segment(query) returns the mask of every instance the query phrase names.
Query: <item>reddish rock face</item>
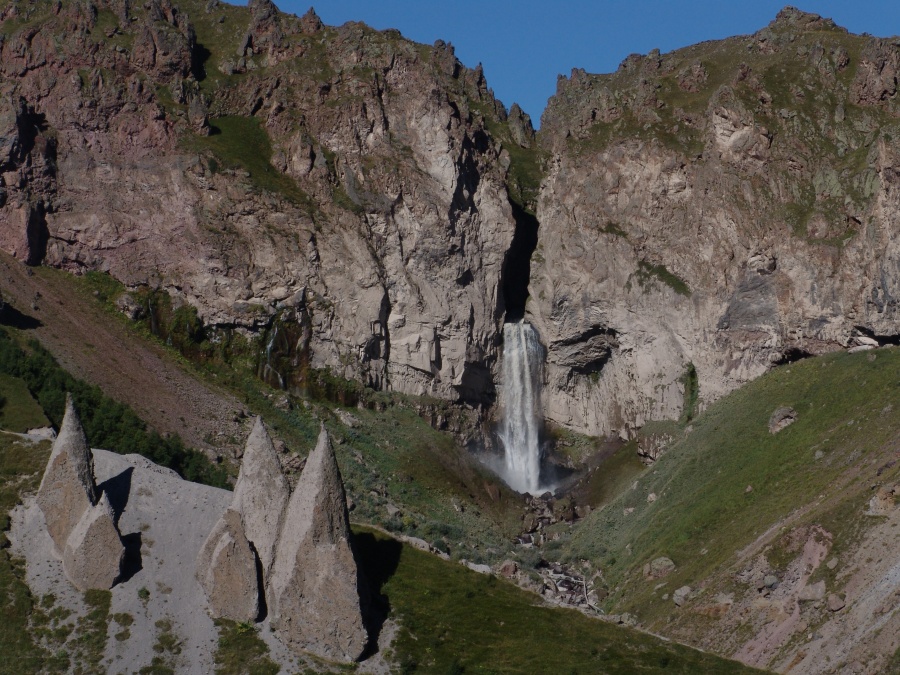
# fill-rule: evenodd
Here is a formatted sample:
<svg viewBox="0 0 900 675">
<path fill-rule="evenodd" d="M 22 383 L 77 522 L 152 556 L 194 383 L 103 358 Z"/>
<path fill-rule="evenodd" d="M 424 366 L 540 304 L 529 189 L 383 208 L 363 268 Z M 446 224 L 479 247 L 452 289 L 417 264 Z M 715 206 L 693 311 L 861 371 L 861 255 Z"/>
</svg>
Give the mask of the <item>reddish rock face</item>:
<svg viewBox="0 0 900 675">
<path fill-rule="evenodd" d="M 160 2 L 138 7 L 100 3 L 95 16 L 72 7 L 37 6 L 28 19 L 42 30 L 14 30 L 0 47 L 0 86 L 16 94 L 6 98 L 0 161 L 6 193 L 0 246 L 31 263 L 43 262 L 73 270 L 103 269 L 127 284 L 159 287 L 196 307 L 204 322 L 258 329 L 268 324 L 279 305 L 296 311 L 308 333 L 303 361 L 382 388 L 487 402 L 494 398 L 492 376 L 504 306 L 500 281 L 515 225 L 498 159 L 501 148 L 488 137 L 485 125 L 505 115 L 479 74 L 462 67 L 449 46 L 424 47 L 356 23 L 328 29 L 311 13 L 301 19 L 280 13 L 270 1 L 246 7 Z"/>
</svg>

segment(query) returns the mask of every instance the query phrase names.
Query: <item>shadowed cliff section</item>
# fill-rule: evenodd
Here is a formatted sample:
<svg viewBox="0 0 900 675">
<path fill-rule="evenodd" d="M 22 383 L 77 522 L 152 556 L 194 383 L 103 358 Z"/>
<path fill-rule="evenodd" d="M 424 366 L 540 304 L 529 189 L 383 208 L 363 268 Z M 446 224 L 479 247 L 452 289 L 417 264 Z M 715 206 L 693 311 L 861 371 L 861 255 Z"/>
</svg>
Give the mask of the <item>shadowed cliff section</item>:
<svg viewBox="0 0 900 675">
<path fill-rule="evenodd" d="M 538 233 L 540 225 L 534 214 L 529 212 L 514 202 L 510 202 L 516 222 L 516 228 L 512 243 L 505 259 L 502 288 L 505 310 L 504 322 L 515 322 L 524 318 L 529 294 L 529 285 L 531 273 L 531 259 L 538 242 Z"/>
</svg>

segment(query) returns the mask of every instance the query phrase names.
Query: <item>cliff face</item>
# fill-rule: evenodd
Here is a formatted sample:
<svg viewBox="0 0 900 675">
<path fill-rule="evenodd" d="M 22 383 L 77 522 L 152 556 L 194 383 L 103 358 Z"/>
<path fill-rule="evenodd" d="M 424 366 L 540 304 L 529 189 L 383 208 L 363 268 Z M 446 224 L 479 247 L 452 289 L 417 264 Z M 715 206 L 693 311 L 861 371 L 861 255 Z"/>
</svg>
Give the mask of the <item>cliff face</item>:
<svg viewBox="0 0 900 675">
<path fill-rule="evenodd" d="M 770 25 L 754 35 L 698 45 L 669 54 L 629 57 L 613 75 L 593 76 L 578 70 L 563 79 L 543 118 L 539 139 L 550 155 L 539 201 L 540 239 L 532 264 L 530 314 L 548 347 L 548 384 L 544 399 L 550 419 L 592 433 L 626 433 L 650 419 L 679 418 L 699 385 L 700 404 L 717 398 L 778 363 L 872 341 L 883 341 L 900 332 L 897 273 L 900 251 L 895 222 L 900 209 L 897 187 L 898 139 L 896 80 L 900 50 L 890 41 L 855 36 L 818 17 L 787 9 Z"/>
<path fill-rule="evenodd" d="M 0 245 L 30 263 L 43 262 L 73 270 L 102 269 L 129 285 L 159 288 L 196 307 L 205 323 L 258 330 L 285 308 L 301 328 L 298 349 L 309 364 L 383 388 L 481 403 L 493 400 L 493 369 L 504 310 L 500 281 L 516 225 L 507 198 L 499 147 L 485 131 L 486 122 L 502 125 L 506 111 L 493 100 L 480 72 L 463 68 L 448 45 L 423 46 L 356 24 L 326 29 L 312 12 L 301 18 L 281 14 L 269 1 L 252 2 L 248 8 L 163 0 L 141 6 L 113 3 L 12 3 L 2 12 L 2 130 L 3 222 Z"/>
<path fill-rule="evenodd" d="M 205 324 L 259 331 L 283 321 L 291 326 L 277 337 L 295 361 L 382 388 L 484 405 L 493 404 L 503 319 L 528 316 L 548 349 L 544 406 L 552 421 L 591 434 L 628 434 L 649 419 L 679 418 L 699 392 L 701 406 L 780 362 L 897 335 L 900 251 L 893 221 L 899 211 L 897 85 L 900 51 L 891 41 L 851 35 L 824 19 L 789 9 L 758 33 L 676 51 L 629 57 L 615 74 L 562 77 L 537 136 L 517 105 L 508 114 L 487 89 L 481 71 L 462 67 L 447 44 L 421 45 L 357 24 L 326 28 L 312 12 L 301 18 L 282 14 L 267 0 L 256 0 L 247 7 L 155 0 L 140 6 L 116 2 L 12 2 L 0 13 L 0 246 L 28 262 L 107 271 L 127 285 L 157 287 L 196 307 Z"/>
</svg>

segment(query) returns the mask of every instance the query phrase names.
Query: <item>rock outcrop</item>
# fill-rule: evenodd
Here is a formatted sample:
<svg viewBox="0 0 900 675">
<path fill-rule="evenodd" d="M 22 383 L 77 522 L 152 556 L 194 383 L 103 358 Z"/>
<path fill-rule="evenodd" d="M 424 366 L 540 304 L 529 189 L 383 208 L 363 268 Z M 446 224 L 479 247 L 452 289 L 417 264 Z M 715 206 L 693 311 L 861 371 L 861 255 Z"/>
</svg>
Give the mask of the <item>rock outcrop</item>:
<svg viewBox="0 0 900 675">
<path fill-rule="evenodd" d="M 353 662 L 361 656 L 367 644 L 367 635 L 363 622 L 356 564 L 350 544 L 350 532 L 345 493 L 330 439 L 323 425 L 315 450 L 310 454 L 290 501 L 279 540 L 267 590 L 267 598 L 273 627 L 277 635 L 292 647 L 312 652 L 330 660 Z"/>
<path fill-rule="evenodd" d="M 217 618 L 225 618 L 241 622 L 254 621 L 260 615 L 260 586 L 256 555 L 245 535 L 240 513 L 230 507 L 216 524 L 200 550 L 196 563 L 197 577 L 206 594 L 211 614 Z"/>
<path fill-rule="evenodd" d="M 125 556 L 125 550 L 114 520 L 114 514 L 106 494 L 104 492 L 97 503 L 84 512 L 66 542 L 62 558 L 63 568 L 66 575 L 79 590 L 84 591 L 95 589 L 107 590 L 112 587 L 120 576 Z"/>
<path fill-rule="evenodd" d="M 256 551 L 262 567 L 263 579 L 267 580 L 275 554 L 276 545 L 286 507 L 290 498 L 290 487 L 283 473 L 278 455 L 260 417 L 258 417 L 247 441 L 234 494 L 231 508 L 240 514 L 244 532 Z"/>
<path fill-rule="evenodd" d="M 80 420 L 74 408 L 71 396 L 67 396 L 65 413 L 61 427 L 53 446 L 37 495 L 37 502 L 44 516 L 57 553 L 62 556 L 68 539 L 86 512 L 92 509 L 97 500 L 97 488 L 93 475 L 92 458 Z"/>
<path fill-rule="evenodd" d="M 776 365 L 860 344 L 860 337 L 882 341 L 900 333 L 900 288 L 894 273 L 900 253 L 895 227 L 900 201 L 896 187 L 900 157 L 895 140 L 900 130 L 894 71 L 897 49 L 881 40 L 849 34 L 826 19 L 788 8 L 757 34 L 709 43 L 670 53 L 628 57 L 616 73 L 596 76 L 577 69 L 562 79 L 543 116 L 538 141 L 549 156 L 538 202 L 539 241 L 533 258 L 528 315 L 548 349 L 544 403 L 550 421 L 588 433 L 628 435 L 651 419 L 675 419 L 690 413 L 691 401 L 698 400 L 700 408 Z M 734 56 L 733 65 L 721 71 L 718 66 Z"/>
<path fill-rule="evenodd" d="M 93 473 L 93 459 L 70 395 L 67 395 L 65 412 L 60 431 L 55 440 L 36 499 L 42 512 L 57 555 L 62 559 L 64 573 L 79 590 L 110 589 L 120 575 L 125 555 L 125 549 L 115 522 L 115 515 L 105 493 L 99 493 Z"/>
</svg>

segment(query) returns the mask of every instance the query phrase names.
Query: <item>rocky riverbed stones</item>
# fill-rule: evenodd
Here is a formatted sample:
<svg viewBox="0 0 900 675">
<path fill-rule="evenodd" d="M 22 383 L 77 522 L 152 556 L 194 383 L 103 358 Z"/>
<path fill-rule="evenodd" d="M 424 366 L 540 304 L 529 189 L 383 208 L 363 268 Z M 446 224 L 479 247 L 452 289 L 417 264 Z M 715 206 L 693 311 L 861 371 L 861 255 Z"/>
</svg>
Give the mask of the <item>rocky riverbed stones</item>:
<svg viewBox="0 0 900 675">
<path fill-rule="evenodd" d="M 644 577 L 649 580 L 663 578 L 675 570 L 677 566 L 669 557 L 659 557 L 644 565 L 643 570 Z"/>
<path fill-rule="evenodd" d="M 292 648 L 309 651 L 327 659 L 344 662 L 356 661 L 362 654 L 367 643 L 367 634 L 363 623 L 356 564 L 350 545 L 350 530 L 344 490 L 334 452 L 327 432 L 323 426 L 315 449 L 310 454 L 287 508 L 270 575 L 267 596 L 272 625 L 277 635 Z"/>
</svg>

